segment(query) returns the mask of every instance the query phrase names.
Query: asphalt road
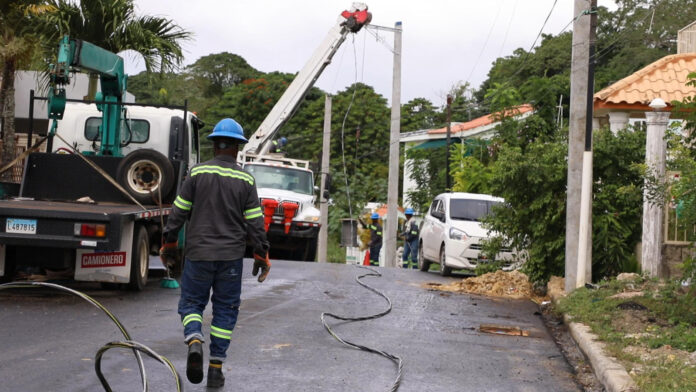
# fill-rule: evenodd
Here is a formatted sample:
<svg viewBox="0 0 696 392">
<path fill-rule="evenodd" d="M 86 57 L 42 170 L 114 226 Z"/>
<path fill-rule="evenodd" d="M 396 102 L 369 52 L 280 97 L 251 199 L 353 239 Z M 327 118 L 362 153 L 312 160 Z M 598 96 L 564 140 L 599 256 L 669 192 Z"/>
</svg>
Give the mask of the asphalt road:
<svg viewBox="0 0 696 392">
<path fill-rule="evenodd" d="M 379 269 L 384 276 L 363 278 L 364 282 L 385 293 L 393 303 L 393 311 L 380 319 L 357 322 L 341 322 L 329 319 L 334 330 L 345 339 L 401 356 L 405 362 L 400 391 L 437 392 L 473 391 L 578 391 L 571 369 L 544 326 L 534 303 L 428 291 L 419 286 L 426 282 L 442 282 L 454 279 L 413 270 Z M 226 380 L 225 391 L 388 391 L 396 375 L 394 363 L 380 356 L 342 346 L 327 333 L 319 318 L 323 311 L 352 317 L 376 313 L 386 308 L 384 299 L 355 283 L 355 277 L 365 271 L 355 266 L 328 264 L 275 261 L 268 279 L 261 285 L 251 275 L 251 260 L 245 260 L 242 307 L 224 369 Z M 116 326 L 102 311 L 75 296 L 45 289 L 0 290 L 0 391 L 103 391 L 94 370 L 94 355 L 107 342 L 124 340 Z M 176 311 L 179 289 L 160 289 L 158 277 L 152 277 L 145 291 L 139 293 L 101 290 L 95 284 L 75 283 L 68 285 L 93 297 L 115 314 L 135 340 L 146 345 L 172 361 L 182 376 L 185 391 L 205 391 L 205 383 L 194 385 L 185 380 L 185 354 L 181 324 Z M 125 349 L 111 349 L 103 355 L 102 370 L 114 391 L 141 391 L 138 369 L 132 351 Z M 167 368 L 144 356 L 151 391 L 175 391 L 174 380 Z M 481 323 L 517 326 L 532 332 L 529 337 L 494 335 L 478 332 Z M 208 334 L 211 316 L 209 307 L 204 315 L 204 332 Z"/>
</svg>

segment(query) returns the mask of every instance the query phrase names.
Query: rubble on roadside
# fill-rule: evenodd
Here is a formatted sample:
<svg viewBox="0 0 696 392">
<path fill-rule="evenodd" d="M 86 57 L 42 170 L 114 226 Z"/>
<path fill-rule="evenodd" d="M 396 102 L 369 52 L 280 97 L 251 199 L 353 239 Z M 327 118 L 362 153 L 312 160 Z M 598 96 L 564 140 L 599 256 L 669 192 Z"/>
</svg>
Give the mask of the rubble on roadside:
<svg viewBox="0 0 696 392">
<path fill-rule="evenodd" d="M 429 289 L 452 292 L 476 294 L 498 297 L 517 299 L 530 299 L 538 303 L 548 300 L 548 296 L 541 296 L 534 293 L 533 286 L 525 274 L 517 270 L 509 271 L 498 270 L 498 271 L 475 277 L 466 278 L 460 281 L 449 283 L 451 284 L 427 283 L 423 286 Z"/>
</svg>

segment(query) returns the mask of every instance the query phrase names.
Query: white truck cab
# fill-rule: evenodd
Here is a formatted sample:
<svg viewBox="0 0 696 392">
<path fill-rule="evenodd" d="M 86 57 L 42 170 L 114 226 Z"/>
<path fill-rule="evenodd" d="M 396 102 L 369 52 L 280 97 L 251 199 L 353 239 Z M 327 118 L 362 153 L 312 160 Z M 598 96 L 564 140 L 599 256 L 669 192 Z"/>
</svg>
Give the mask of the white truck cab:
<svg viewBox="0 0 696 392">
<path fill-rule="evenodd" d="M 173 134 L 169 131 L 180 126 L 185 113 L 181 110 L 148 106 L 128 106 L 126 110 L 126 120 L 122 120 L 122 150 L 124 157 L 136 150 L 151 149 L 161 153 L 170 159 L 184 159 L 190 167 L 198 162 L 198 151 L 199 147 L 198 132 L 200 125 L 196 116 L 188 111 L 186 118 L 189 132 L 184 135 Z M 68 103 L 62 121 L 58 122 L 57 133 L 72 145 L 68 146 L 61 139 L 55 138 L 50 152 L 65 153 L 71 153 L 75 149 L 82 152 L 98 150 L 99 136 L 102 114 L 94 104 Z M 183 151 L 177 151 L 177 144 L 181 144 Z"/>
<path fill-rule="evenodd" d="M 272 251 L 282 253 L 276 253 L 275 257 L 308 261 L 313 261 L 316 253 L 318 231 L 320 227 L 320 211 L 315 207 L 317 190 L 314 184 L 313 172 L 306 167 L 307 161 L 284 159 L 280 157 L 273 159 L 274 154 L 268 154 L 262 158 L 249 162 L 244 162 L 244 169 L 254 176 L 262 209 L 269 205 L 273 207 L 273 211 L 264 211 L 264 215 L 267 225 L 267 234 L 272 245 Z"/>
</svg>

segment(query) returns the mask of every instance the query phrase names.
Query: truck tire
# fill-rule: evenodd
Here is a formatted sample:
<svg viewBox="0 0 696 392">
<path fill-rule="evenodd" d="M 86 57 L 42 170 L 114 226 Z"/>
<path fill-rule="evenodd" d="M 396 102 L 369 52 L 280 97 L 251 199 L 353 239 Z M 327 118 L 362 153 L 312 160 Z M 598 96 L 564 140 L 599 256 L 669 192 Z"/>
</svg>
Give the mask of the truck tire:
<svg viewBox="0 0 696 392">
<path fill-rule="evenodd" d="M 317 245 L 318 239 L 316 238 L 309 238 L 308 240 L 307 238 L 304 248 L 304 252 L 302 260 L 306 261 L 311 262 L 315 261 L 316 257 L 317 249 Z"/>
<path fill-rule="evenodd" d="M 117 172 L 117 180 L 126 190 L 133 197 L 140 203 L 145 204 L 155 204 L 160 191 L 162 198 L 166 197 L 174 185 L 175 181 L 174 169 L 172 163 L 162 154 L 157 151 L 150 149 L 141 149 L 133 151 L 123 158 L 118 167 Z"/>
<path fill-rule="evenodd" d="M 142 226 L 136 226 L 134 233 L 131 257 L 131 262 L 130 279 L 127 285 L 128 290 L 141 291 L 145 288 L 148 279 L 149 259 L 149 241 L 146 228 Z"/>
</svg>

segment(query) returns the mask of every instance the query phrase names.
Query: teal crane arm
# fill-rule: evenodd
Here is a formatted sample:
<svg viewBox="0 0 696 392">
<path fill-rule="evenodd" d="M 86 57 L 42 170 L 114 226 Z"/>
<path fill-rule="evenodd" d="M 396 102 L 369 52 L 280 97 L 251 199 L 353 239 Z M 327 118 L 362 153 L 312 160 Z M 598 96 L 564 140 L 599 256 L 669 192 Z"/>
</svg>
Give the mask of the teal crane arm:
<svg viewBox="0 0 696 392">
<path fill-rule="evenodd" d="M 102 113 L 102 124 L 100 128 L 100 136 L 101 144 L 97 155 L 104 155 L 121 156 L 121 128 L 120 124 L 123 110 L 122 102 L 126 92 L 127 82 L 127 76 L 124 71 L 124 62 L 120 56 L 88 42 L 74 39 L 64 36 L 59 43 L 58 56 L 56 64 L 52 66 L 50 77 L 51 81 L 51 87 L 49 91 L 48 103 L 49 118 L 54 120 L 51 131 L 53 135 L 57 125 L 56 121 L 62 119 L 65 108 L 66 98 L 64 86 L 70 83 L 70 72 L 84 72 L 98 74 L 100 79 L 101 91 L 96 98 L 98 108 Z"/>
</svg>

